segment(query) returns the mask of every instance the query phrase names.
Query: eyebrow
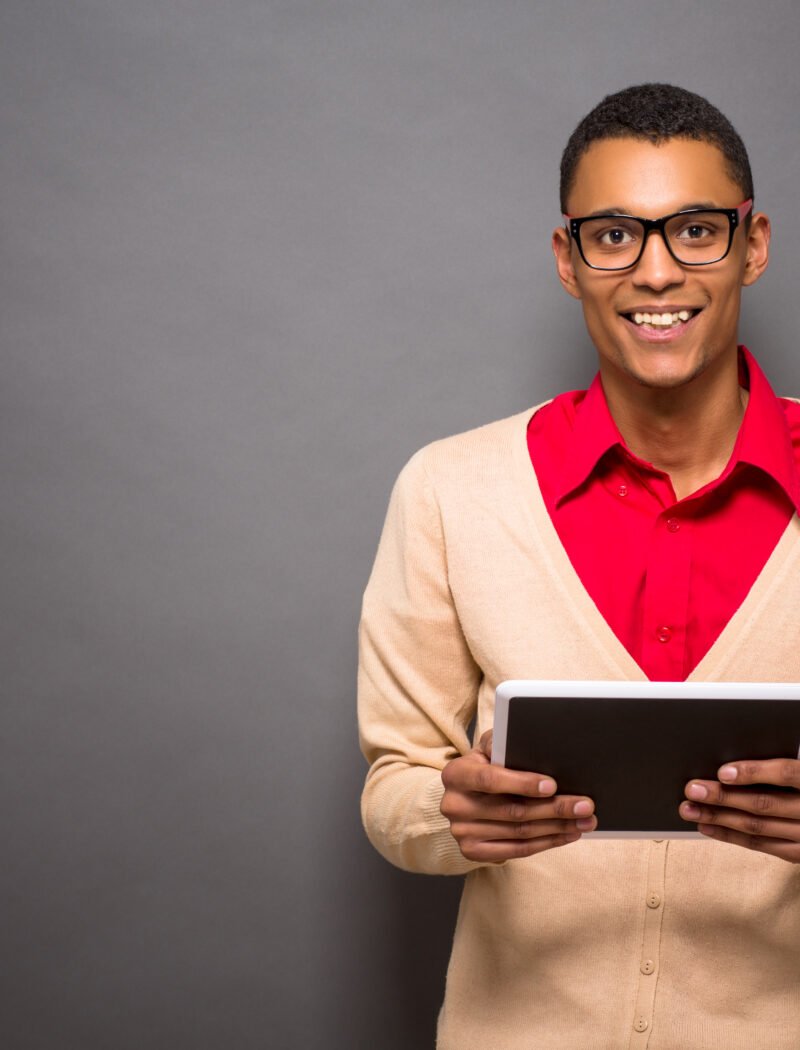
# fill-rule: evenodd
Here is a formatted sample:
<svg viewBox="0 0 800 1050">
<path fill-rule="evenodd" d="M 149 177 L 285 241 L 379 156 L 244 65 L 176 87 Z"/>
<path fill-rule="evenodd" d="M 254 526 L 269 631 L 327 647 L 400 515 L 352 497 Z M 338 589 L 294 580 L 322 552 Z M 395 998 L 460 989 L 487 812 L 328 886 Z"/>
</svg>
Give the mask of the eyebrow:
<svg viewBox="0 0 800 1050">
<path fill-rule="evenodd" d="M 607 215 L 628 216 L 632 216 L 632 212 L 628 211 L 625 207 L 617 205 L 611 205 L 604 208 L 597 209 L 587 214 L 586 218 Z M 675 214 L 685 211 L 714 209 L 721 206 L 711 200 L 704 200 L 684 204 L 674 212 L 669 212 L 666 214 Z"/>
</svg>

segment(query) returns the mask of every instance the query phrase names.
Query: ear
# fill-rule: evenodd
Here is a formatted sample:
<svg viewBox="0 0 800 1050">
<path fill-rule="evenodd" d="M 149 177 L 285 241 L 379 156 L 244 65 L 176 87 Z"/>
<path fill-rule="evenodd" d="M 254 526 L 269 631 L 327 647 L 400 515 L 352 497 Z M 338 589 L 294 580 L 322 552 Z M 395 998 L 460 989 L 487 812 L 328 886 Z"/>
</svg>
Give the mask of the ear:
<svg viewBox="0 0 800 1050">
<path fill-rule="evenodd" d="M 767 268 L 769 257 L 769 247 L 771 232 L 770 220 L 765 214 L 760 212 L 752 215 L 749 229 L 747 233 L 747 243 L 745 265 L 743 277 L 743 285 L 751 285 L 755 283 Z"/>
<path fill-rule="evenodd" d="M 566 291 L 576 299 L 580 299 L 581 295 L 572 259 L 572 240 L 567 230 L 563 227 L 558 227 L 553 232 L 551 243 L 556 262 L 556 267 L 560 282 Z"/>
</svg>

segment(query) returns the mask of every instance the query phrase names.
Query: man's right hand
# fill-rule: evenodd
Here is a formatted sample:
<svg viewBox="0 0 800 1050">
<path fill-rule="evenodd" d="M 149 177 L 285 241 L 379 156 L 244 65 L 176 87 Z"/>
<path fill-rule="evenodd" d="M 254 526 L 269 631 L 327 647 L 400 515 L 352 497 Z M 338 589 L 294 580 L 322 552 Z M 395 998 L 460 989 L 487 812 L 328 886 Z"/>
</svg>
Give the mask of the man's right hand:
<svg viewBox="0 0 800 1050">
<path fill-rule="evenodd" d="M 556 795 L 557 786 L 552 778 L 535 773 L 512 770 L 490 764 L 493 731 L 489 730 L 482 737 L 478 748 L 448 763 L 441 773 L 445 789 L 440 811 L 450 822 L 451 830 L 465 858 L 472 861 L 501 863 L 507 860 L 525 857 L 578 840 L 584 831 L 591 831 L 597 826 L 593 801 L 585 796 Z"/>
</svg>

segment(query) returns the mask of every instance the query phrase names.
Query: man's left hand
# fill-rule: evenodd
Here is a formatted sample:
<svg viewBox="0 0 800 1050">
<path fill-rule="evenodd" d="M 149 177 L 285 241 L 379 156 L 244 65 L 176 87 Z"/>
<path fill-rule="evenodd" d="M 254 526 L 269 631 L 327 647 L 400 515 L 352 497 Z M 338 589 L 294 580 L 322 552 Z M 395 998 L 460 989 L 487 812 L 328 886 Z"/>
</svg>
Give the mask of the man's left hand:
<svg viewBox="0 0 800 1050">
<path fill-rule="evenodd" d="M 800 759 L 774 759 L 763 761 L 738 761 L 728 763 L 718 771 L 719 781 L 693 780 L 686 785 L 686 801 L 679 806 L 682 819 L 698 824 L 698 830 L 711 838 L 769 854 L 793 863 L 800 863 Z"/>
</svg>

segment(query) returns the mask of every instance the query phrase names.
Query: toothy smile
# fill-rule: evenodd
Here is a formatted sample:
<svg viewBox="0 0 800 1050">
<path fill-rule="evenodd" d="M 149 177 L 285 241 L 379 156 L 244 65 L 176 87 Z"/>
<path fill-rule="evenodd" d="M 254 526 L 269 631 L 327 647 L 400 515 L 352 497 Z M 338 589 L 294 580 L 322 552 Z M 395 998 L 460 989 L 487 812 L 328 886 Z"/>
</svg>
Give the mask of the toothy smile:
<svg viewBox="0 0 800 1050">
<path fill-rule="evenodd" d="M 693 310 L 682 309 L 675 312 L 636 312 L 624 314 L 628 319 L 638 326 L 646 325 L 653 328 L 669 328 L 688 321 L 692 318 L 697 311 Z"/>
</svg>

